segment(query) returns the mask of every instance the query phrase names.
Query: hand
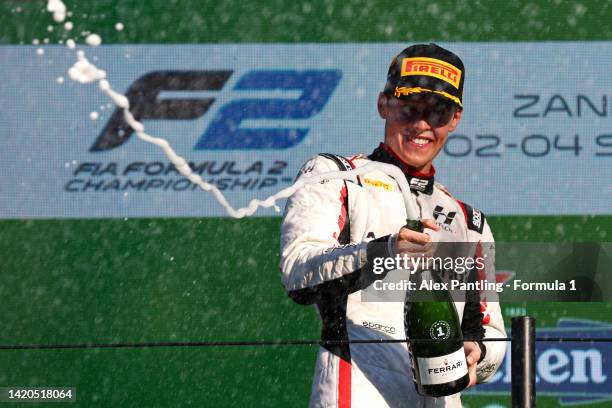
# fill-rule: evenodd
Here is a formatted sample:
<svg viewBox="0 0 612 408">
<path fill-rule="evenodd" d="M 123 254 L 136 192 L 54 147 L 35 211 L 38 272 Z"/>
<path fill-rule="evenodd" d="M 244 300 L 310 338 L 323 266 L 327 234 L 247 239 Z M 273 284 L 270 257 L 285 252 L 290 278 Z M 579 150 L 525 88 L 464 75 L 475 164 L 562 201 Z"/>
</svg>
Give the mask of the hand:
<svg viewBox="0 0 612 408">
<path fill-rule="evenodd" d="M 426 232 L 421 233 L 402 226 L 396 237 L 395 248 L 396 253 L 401 254 L 405 254 L 411 257 L 418 257 L 422 256 L 427 257 L 433 257 L 436 247 L 435 243 L 431 242 L 431 236 Z M 441 228 L 431 219 L 422 219 L 421 222 L 425 228 L 435 231 L 437 231 Z"/>
<path fill-rule="evenodd" d="M 470 381 L 468 387 L 475 385 L 477 381 L 476 371 L 476 367 L 481 355 L 480 346 L 475 342 L 464 342 L 464 350 L 468 366 L 468 370 Z"/>
</svg>

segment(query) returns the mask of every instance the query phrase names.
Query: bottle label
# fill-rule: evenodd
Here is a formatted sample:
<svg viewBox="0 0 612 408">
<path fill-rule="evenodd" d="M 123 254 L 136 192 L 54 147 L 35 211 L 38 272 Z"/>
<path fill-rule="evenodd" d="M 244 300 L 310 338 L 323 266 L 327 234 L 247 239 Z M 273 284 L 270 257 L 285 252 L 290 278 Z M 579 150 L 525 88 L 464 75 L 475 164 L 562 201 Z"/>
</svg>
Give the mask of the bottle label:
<svg viewBox="0 0 612 408">
<path fill-rule="evenodd" d="M 433 385 L 442 384 L 460 379 L 468 372 L 464 349 L 461 348 L 454 352 L 443 356 L 422 358 L 417 356 L 417 361 L 419 369 L 421 383 L 425 385 Z"/>
</svg>

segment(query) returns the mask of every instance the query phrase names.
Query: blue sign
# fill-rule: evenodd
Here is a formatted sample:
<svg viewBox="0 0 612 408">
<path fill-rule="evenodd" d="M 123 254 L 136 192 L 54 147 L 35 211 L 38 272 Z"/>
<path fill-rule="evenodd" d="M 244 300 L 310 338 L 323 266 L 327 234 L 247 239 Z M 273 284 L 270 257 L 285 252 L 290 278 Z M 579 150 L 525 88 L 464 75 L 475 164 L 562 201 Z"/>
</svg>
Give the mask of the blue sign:
<svg viewBox="0 0 612 408">
<path fill-rule="evenodd" d="M 536 342 L 536 395 L 559 395 L 559 403 L 563 405 L 591 403 L 612 400 L 612 342 L 596 342 L 600 338 L 612 338 L 612 325 L 605 323 L 567 318 L 558 320 L 557 327 L 551 328 L 537 328 L 537 338 L 591 338 L 594 342 Z M 476 395 L 492 393 L 501 393 L 509 395 L 511 390 L 511 352 L 508 348 L 504 362 L 489 383 L 479 385 L 465 394 L 470 395 Z"/>
<path fill-rule="evenodd" d="M 263 199 L 292 183 L 301 165 L 321 151 L 349 156 L 360 153 L 369 154 L 382 140 L 385 126 L 376 109 L 377 96 L 384 86 L 390 60 L 405 44 L 367 44 L 125 45 L 86 49 L 88 57 L 106 72 L 112 87 L 129 99 L 133 116 L 144 124 L 146 133 L 166 139 L 202 178 L 218 187 L 234 207 L 246 206 L 254 198 Z M 612 88 L 608 67 L 612 61 L 612 42 L 560 42 L 552 43 L 442 43 L 462 57 L 467 68 L 462 121 L 436 160 L 436 178 L 461 200 L 473 204 L 489 215 L 521 215 L 612 214 L 612 200 L 601 199 L 600 194 L 612 193 L 608 175 L 612 160 L 612 97 L 605 91 Z M 225 216 L 225 212 L 212 197 L 181 176 L 159 148 L 139 140 L 115 105 L 94 85 L 80 85 L 65 78 L 75 59 L 74 51 L 61 46 L 45 46 L 44 55 L 38 55 L 34 46 L 0 46 L 0 72 L 7 80 L 2 88 L 0 120 L 0 218 L 83 218 Z M 270 208 L 256 214 L 274 215 Z"/>
</svg>

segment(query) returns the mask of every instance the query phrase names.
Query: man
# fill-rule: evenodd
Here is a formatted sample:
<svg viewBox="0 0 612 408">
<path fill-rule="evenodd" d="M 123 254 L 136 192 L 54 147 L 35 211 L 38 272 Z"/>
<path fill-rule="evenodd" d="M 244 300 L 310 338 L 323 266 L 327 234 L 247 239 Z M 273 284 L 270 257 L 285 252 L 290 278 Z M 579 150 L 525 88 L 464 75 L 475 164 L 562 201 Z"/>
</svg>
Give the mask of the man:
<svg viewBox="0 0 612 408">
<path fill-rule="evenodd" d="M 375 161 L 398 166 L 405 175 L 426 231 L 422 233 L 404 227 L 407 217 L 404 203 L 397 181 L 383 172 L 373 170 L 350 181 L 334 180 L 305 185 L 288 200 L 281 230 L 281 271 L 283 283 L 289 295 L 300 304 L 315 304 L 322 319 L 322 340 L 331 341 L 319 350 L 312 389 L 311 407 L 400 407 L 461 406 L 459 394 L 441 398 L 424 397 L 417 394 L 413 385 L 408 351 L 406 343 L 364 344 L 348 344 L 349 340 L 404 339 L 404 306 L 402 302 L 362 302 L 362 292 L 383 276 L 373 273 L 372 263 L 375 257 L 417 253 L 419 246 L 437 242 L 493 242 L 492 233 L 482 213 L 468 205 L 454 199 L 442 185 L 435 183 L 433 161 L 445 144 L 449 133 L 455 130 L 462 116 L 462 98 L 465 75 L 463 63 L 455 54 L 435 44 L 410 46 L 394 58 L 389 69 L 385 88 L 378 98 L 378 113 L 385 122 L 384 142 L 368 156 L 359 155 L 349 158 L 327 154 L 318 155 L 303 166 L 299 177 L 359 167 Z M 506 337 L 498 302 L 482 302 L 477 296 L 476 301 L 456 302 L 464 336 L 477 340 L 464 343 L 471 384 L 488 380 L 503 360 L 506 343 L 477 341 L 483 338 Z M 480 277 L 494 282 L 494 258 L 489 256 Z"/>
</svg>

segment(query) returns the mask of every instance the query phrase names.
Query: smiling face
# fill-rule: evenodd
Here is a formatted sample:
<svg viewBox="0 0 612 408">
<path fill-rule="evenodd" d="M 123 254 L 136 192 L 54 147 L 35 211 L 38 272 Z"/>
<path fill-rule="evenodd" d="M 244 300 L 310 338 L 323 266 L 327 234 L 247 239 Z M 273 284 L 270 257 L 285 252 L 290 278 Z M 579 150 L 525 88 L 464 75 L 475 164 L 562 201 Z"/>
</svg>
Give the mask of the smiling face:
<svg viewBox="0 0 612 408">
<path fill-rule="evenodd" d="M 433 160 L 444 146 L 450 132 L 454 131 L 460 120 L 462 112 L 451 102 L 442 97 L 431 95 L 415 95 L 408 99 L 400 99 L 381 93 L 378 99 L 378 110 L 380 115 L 385 121 L 385 144 L 390 148 L 407 164 L 413 167 L 420 172 L 426 173 L 430 171 Z"/>
</svg>

